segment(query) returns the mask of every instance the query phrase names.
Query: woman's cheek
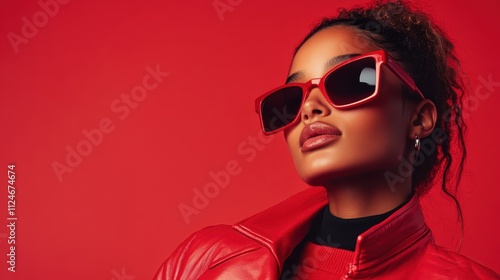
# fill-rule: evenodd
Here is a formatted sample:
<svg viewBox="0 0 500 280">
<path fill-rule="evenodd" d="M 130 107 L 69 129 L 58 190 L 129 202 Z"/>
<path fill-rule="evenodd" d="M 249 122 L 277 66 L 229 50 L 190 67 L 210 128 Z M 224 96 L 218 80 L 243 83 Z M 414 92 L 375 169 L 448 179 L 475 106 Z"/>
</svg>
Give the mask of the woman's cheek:
<svg viewBox="0 0 500 280">
<path fill-rule="evenodd" d="M 351 150 L 358 155 L 364 156 L 359 159 L 360 163 L 379 165 L 386 165 L 394 162 L 398 155 L 404 153 L 404 145 L 401 144 L 401 138 L 404 134 L 401 124 L 401 115 L 399 118 L 389 111 L 375 108 L 357 112 L 358 114 L 352 116 L 348 126 L 345 130 L 346 146 L 346 150 Z"/>
</svg>

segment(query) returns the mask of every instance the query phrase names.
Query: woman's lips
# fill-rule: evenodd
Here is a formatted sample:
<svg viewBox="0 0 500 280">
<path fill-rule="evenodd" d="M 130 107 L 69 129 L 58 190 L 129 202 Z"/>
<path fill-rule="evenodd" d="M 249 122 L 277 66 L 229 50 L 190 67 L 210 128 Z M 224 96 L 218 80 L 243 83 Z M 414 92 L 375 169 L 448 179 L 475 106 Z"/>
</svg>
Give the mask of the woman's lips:
<svg viewBox="0 0 500 280">
<path fill-rule="evenodd" d="M 339 139 L 342 134 L 339 129 L 331 125 L 321 122 L 315 122 L 305 126 L 300 136 L 299 141 L 300 146 L 302 151 L 303 152 L 323 147 Z"/>
<path fill-rule="evenodd" d="M 301 147 L 302 152 L 308 151 L 314 149 L 316 149 L 327 145 L 332 142 L 337 140 L 339 137 L 339 135 L 332 135 L 324 134 L 326 135 L 321 135 L 310 138 L 304 142 L 304 143 Z"/>
</svg>

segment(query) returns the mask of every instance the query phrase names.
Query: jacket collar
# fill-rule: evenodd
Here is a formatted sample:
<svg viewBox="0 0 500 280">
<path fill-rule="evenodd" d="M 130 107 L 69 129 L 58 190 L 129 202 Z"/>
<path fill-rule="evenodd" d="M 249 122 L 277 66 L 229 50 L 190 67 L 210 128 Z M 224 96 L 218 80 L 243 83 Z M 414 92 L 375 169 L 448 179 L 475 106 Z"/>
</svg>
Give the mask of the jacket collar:
<svg viewBox="0 0 500 280">
<path fill-rule="evenodd" d="M 281 271 L 283 263 L 300 241 L 305 238 L 318 214 L 328 203 L 326 192 L 323 187 L 313 187 L 301 192 L 270 208 L 238 223 L 233 226 L 236 230 L 267 247 L 275 257 Z M 385 220 L 358 236 L 357 242 L 351 269 L 357 271 L 368 269 L 381 264 L 381 262 L 403 250 L 407 250 L 418 241 L 425 242 L 430 242 L 432 236 L 425 222 L 418 197 L 414 195 L 409 201 Z"/>
</svg>

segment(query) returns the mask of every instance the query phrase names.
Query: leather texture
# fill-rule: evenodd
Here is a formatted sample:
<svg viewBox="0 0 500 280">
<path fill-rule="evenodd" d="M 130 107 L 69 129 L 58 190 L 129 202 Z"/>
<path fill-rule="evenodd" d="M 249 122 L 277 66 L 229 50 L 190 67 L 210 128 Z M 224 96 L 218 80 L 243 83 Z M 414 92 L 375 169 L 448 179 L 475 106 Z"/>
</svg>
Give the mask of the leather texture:
<svg viewBox="0 0 500 280">
<path fill-rule="evenodd" d="M 193 234 L 182 243 L 161 266 L 155 275 L 154 280 L 191 280 L 280 279 L 283 263 L 300 241 L 306 236 L 315 217 L 328 202 L 324 188 L 315 186 L 293 196 L 271 208 L 233 225 L 218 225 L 205 228 Z M 345 274 L 342 279 L 500 279 L 500 275 L 468 258 L 435 244 L 432 234 L 425 222 L 418 197 L 414 196 L 409 202 L 386 219 L 358 236 L 354 257 L 345 270 Z"/>
</svg>

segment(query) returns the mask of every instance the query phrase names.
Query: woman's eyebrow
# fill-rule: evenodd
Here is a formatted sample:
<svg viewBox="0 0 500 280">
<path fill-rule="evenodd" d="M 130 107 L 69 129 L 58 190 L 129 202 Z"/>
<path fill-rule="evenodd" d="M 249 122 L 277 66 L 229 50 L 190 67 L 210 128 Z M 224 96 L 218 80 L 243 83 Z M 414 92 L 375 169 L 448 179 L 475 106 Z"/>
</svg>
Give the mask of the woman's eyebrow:
<svg viewBox="0 0 500 280">
<path fill-rule="evenodd" d="M 342 55 L 334 57 L 328 60 L 324 65 L 324 70 L 327 71 L 329 70 L 338 64 L 344 61 L 349 59 L 361 55 L 359 54 L 344 54 L 346 55 Z"/>
<path fill-rule="evenodd" d="M 285 84 L 287 84 L 294 81 L 299 80 L 303 75 L 304 77 L 304 75 L 303 71 L 298 71 L 296 72 L 295 72 L 289 76 L 288 77 L 286 80 Z"/>
<path fill-rule="evenodd" d="M 344 55 L 340 55 L 332 58 L 327 61 L 324 65 L 324 70 L 326 71 L 330 69 L 336 65 L 340 63 L 353 57 L 359 56 L 361 54 L 346 54 Z M 298 71 L 293 73 L 286 79 L 285 85 L 286 84 L 298 80 L 305 75 L 303 71 Z"/>
</svg>

